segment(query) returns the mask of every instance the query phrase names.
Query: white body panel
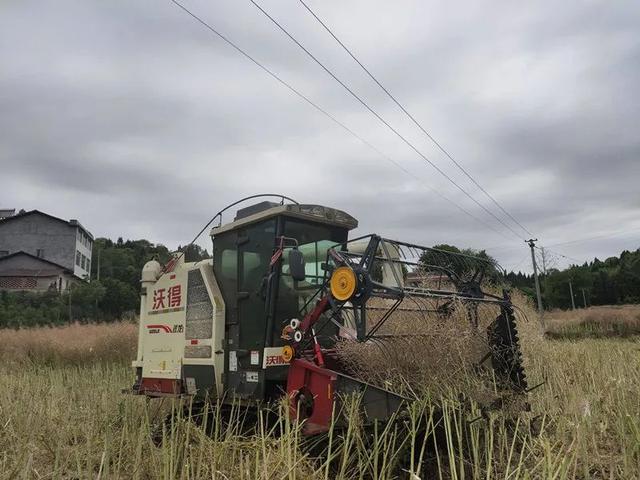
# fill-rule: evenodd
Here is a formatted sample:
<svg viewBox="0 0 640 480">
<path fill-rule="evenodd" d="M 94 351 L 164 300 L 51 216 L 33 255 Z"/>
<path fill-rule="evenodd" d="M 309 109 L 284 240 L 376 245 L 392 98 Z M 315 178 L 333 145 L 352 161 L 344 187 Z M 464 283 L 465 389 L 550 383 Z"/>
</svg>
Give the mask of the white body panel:
<svg viewBox="0 0 640 480">
<path fill-rule="evenodd" d="M 210 365 L 214 367 L 216 392 L 223 392 L 222 377 L 224 366 L 224 355 L 223 351 L 225 312 L 223 298 L 213 273 L 212 259 L 194 263 L 185 263 L 179 259 L 171 271 L 163 274 L 150 262 L 143 272 L 143 293 L 141 300 L 138 351 L 137 359 L 131 365 L 142 368 L 142 378 L 182 380 L 183 365 Z"/>
<path fill-rule="evenodd" d="M 145 312 L 145 322 L 143 332 L 143 353 L 142 357 L 143 377 L 148 378 L 177 379 L 181 378 L 181 370 L 185 338 L 184 334 L 187 281 L 187 271 L 184 263 L 170 273 L 162 275 L 154 285 L 148 287 L 145 303 L 143 307 Z"/>
</svg>

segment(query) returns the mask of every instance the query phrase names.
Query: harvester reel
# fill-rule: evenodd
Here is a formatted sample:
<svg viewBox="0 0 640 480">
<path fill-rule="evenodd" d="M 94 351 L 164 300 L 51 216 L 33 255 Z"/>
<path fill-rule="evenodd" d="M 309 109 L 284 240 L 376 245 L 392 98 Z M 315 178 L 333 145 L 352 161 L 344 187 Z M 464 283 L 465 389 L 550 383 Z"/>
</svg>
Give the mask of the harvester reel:
<svg viewBox="0 0 640 480">
<path fill-rule="evenodd" d="M 348 243 L 329 251 L 328 260 L 334 264 L 327 288 L 333 301 L 341 306 L 350 301 L 348 308 L 358 328 L 358 341 L 370 342 L 385 352 L 391 361 L 404 349 L 403 342 L 409 344 L 430 331 L 428 321 L 449 322 L 454 314 L 465 315 L 469 325 L 480 337 L 484 336 L 492 366 L 502 385 L 517 392 L 525 392 L 527 388 L 516 325 L 510 298 L 505 291 L 501 297 L 486 292 L 482 285 L 491 270 L 496 278 L 500 271 L 496 265 L 485 259 L 388 240 L 372 235 L 362 253 L 351 252 Z M 421 321 L 408 331 L 398 333 L 393 322 L 398 315 L 412 316 L 412 321 Z M 396 285 L 388 278 L 374 279 L 375 266 L 392 270 Z M 404 286 L 409 272 L 419 273 L 424 278 L 419 286 Z M 341 317 L 339 309 L 331 314 Z M 390 252 L 397 253 L 392 259 Z M 385 344 L 393 342 L 393 347 Z"/>
</svg>

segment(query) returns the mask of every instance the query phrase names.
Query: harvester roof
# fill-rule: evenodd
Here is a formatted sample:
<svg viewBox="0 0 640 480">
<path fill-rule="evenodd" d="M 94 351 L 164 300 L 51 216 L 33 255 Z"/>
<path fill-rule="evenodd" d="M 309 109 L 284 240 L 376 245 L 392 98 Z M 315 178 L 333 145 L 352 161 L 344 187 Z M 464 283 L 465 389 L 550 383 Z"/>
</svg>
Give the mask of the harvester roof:
<svg viewBox="0 0 640 480">
<path fill-rule="evenodd" d="M 352 216 L 341 210 L 314 204 L 286 204 L 282 205 L 271 202 L 262 202 L 243 209 L 239 210 L 233 222 L 232 222 L 212 228 L 210 235 L 214 236 L 270 218 L 281 215 L 335 226 L 339 226 L 351 230 L 358 226 L 358 221 Z"/>
</svg>

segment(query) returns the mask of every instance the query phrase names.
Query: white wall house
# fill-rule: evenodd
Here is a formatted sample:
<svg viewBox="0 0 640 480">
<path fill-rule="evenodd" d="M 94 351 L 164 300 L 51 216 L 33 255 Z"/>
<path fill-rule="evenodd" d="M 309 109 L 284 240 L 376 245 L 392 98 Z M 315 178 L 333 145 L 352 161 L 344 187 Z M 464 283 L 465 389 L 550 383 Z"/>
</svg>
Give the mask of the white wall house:
<svg viewBox="0 0 640 480">
<path fill-rule="evenodd" d="M 23 272 L 25 276 L 33 277 L 38 275 L 33 257 L 46 261 L 48 266 L 57 265 L 77 279 L 90 280 L 92 257 L 93 236 L 76 220 L 67 221 L 36 210 L 32 210 L 0 219 L 0 277 L 3 273 L 3 264 L 8 269 L 11 264 L 11 272 Z M 21 252 L 28 255 L 13 255 L 11 262 L 2 262 L 1 258 Z M 14 279 L 12 285 L 21 283 Z M 18 264 L 24 262 L 24 269 Z M 33 281 L 22 283 L 32 285 Z M 63 285 L 58 289 L 65 289 Z"/>
</svg>

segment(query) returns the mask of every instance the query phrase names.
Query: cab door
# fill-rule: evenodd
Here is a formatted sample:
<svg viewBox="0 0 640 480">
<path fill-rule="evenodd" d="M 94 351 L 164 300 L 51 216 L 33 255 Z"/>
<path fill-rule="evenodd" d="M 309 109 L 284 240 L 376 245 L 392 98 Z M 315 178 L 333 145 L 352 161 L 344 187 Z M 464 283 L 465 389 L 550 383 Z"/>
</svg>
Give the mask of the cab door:
<svg viewBox="0 0 640 480">
<path fill-rule="evenodd" d="M 223 263 L 221 270 L 225 270 L 227 284 L 223 288 L 228 307 L 226 318 L 227 333 L 225 370 L 226 386 L 229 393 L 246 399 L 262 399 L 264 391 L 264 375 L 261 367 L 264 349 L 267 319 L 266 306 L 266 284 L 270 261 L 275 243 L 277 220 L 271 219 L 236 230 L 232 233 L 233 238 L 227 238 L 213 247 L 224 249 L 218 253 Z M 231 268 L 232 261 L 235 268 Z"/>
</svg>

